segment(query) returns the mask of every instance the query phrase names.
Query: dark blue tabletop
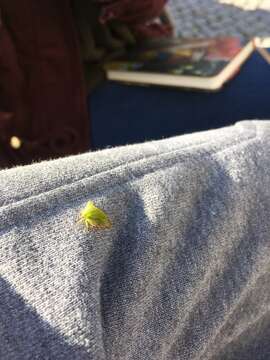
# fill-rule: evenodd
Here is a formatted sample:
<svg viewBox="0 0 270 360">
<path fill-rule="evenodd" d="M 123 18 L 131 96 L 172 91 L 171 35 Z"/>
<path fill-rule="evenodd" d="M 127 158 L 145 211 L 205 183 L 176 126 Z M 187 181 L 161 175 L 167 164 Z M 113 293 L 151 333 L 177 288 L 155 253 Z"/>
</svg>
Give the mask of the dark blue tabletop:
<svg viewBox="0 0 270 360">
<path fill-rule="evenodd" d="M 270 67 L 258 53 L 254 53 L 241 69 L 235 78 L 226 84 L 223 89 L 218 92 L 214 93 L 167 88 L 135 86 L 130 86 L 112 82 L 107 83 L 99 87 L 89 98 L 88 103 L 91 116 L 92 132 L 91 136 L 94 149 L 139 142 L 147 140 L 156 139 L 202 130 L 212 129 L 232 124 L 240 120 L 253 119 L 270 119 Z"/>
</svg>

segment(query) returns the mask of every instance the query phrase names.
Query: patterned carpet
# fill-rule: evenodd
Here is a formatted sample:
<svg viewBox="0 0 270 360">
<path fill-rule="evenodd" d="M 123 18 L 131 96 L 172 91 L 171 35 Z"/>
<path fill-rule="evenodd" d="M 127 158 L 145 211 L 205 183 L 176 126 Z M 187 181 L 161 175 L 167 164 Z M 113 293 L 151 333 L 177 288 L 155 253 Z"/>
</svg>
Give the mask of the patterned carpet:
<svg viewBox="0 0 270 360">
<path fill-rule="evenodd" d="M 202 37 L 224 35 L 238 35 L 247 39 L 256 36 L 270 36 L 270 0 L 169 0 L 168 6 L 169 12 L 175 25 L 176 34 L 182 37 Z"/>
</svg>

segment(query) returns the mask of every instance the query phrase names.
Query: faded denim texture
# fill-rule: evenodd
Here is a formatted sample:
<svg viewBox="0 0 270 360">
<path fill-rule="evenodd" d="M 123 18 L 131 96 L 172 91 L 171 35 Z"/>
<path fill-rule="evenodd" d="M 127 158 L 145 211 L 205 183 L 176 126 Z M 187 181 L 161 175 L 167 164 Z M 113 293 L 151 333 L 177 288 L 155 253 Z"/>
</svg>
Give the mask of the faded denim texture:
<svg viewBox="0 0 270 360">
<path fill-rule="evenodd" d="M 112 149 L 0 171 L 0 360 L 62 359 L 69 360 L 89 359 L 102 360 L 147 360 L 208 359 L 267 360 L 270 356 L 270 121 L 245 121 L 231 127 L 135 145 Z M 107 212 L 113 222 L 112 230 L 88 231 L 77 222 L 78 214 L 88 200 L 93 200 L 96 205 Z"/>
</svg>

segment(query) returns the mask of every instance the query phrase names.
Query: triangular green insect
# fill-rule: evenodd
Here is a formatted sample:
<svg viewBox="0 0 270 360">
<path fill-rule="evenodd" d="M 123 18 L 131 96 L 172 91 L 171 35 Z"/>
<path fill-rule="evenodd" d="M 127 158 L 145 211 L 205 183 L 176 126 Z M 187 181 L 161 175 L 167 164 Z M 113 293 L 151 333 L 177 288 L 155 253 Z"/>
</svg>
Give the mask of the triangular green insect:
<svg viewBox="0 0 270 360">
<path fill-rule="evenodd" d="M 108 229 L 112 227 L 112 223 L 110 219 L 106 213 L 102 210 L 96 207 L 92 201 L 88 201 L 84 209 L 80 211 L 80 215 L 79 222 L 83 222 L 87 229 Z"/>
</svg>

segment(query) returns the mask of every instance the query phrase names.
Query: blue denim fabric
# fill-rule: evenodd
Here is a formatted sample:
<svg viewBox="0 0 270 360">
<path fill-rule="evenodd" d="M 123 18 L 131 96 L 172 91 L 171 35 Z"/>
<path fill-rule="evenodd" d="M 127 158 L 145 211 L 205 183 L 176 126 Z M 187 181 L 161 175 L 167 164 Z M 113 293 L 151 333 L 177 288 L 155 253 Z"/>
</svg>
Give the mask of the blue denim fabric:
<svg viewBox="0 0 270 360">
<path fill-rule="evenodd" d="M 231 127 L 80 155 L 0 172 L 0 360 L 46 359 L 143 360 L 209 359 L 270 360 L 270 121 L 246 121 Z M 108 213 L 114 225 L 110 230 L 89 231 L 77 222 L 78 214 L 89 199 Z"/>
</svg>

